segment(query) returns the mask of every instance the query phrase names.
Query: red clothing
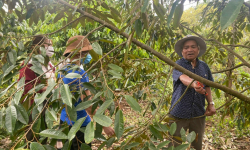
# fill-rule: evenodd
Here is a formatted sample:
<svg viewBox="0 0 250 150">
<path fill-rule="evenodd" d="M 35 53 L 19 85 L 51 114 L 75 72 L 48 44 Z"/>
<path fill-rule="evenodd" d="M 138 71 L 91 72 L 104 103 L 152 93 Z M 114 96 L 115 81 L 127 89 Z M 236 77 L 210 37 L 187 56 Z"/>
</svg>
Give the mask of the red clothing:
<svg viewBox="0 0 250 150">
<path fill-rule="evenodd" d="M 28 92 L 30 90 L 35 87 L 35 82 L 37 86 L 40 83 L 40 80 L 38 78 L 37 83 L 36 80 L 34 80 L 37 76 L 33 70 L 30 69 L 30 67 L 32 67 L 32 64 L 27 64 L 28 65 L 22 68 L 19 72 L 21 72 L 19 73 L 19 79 L 18 80 L 20 80 L 22 77 L 25 77 L 25 84 L 29 82 L 30 82 L 29 84 L 25 85 L 25 87 L 24 87 L 24 93 L 23 94 L 23 96 L 26 95 Z M 32 97 L 32 99 L 31 99 L 31 104 L 33 104 L 34 101 L 34 97 Z M 38 91 L 37 93 L 42 93 L 42 90 Z M 32 81 L 33 79 L 34 81 Z M 31 80 L 32 82 L 30 82 Z"/>
</svg>

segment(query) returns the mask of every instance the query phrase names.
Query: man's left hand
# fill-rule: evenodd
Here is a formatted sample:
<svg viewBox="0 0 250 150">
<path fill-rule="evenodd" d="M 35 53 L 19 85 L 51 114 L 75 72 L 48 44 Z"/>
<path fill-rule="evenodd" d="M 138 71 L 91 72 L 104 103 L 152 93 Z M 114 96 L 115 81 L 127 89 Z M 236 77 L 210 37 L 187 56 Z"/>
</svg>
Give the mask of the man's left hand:
<svg viewBox="0 0 250 150">
<path fill-rule="evenodd" d="M 103 127 L 103 129 L 106 135 L 110 136 L 108 137 L 115 135 L 115 132 L 113 128 L 111 127 Z"/>
<path fill-rule="evenodd" d="M 205 115 L 207 116 L 211 116 L 215 114 L 216 114 L 216 110 L 214 106 L 215 105 L 208 105 L 206 109 Z"/>
</svg>

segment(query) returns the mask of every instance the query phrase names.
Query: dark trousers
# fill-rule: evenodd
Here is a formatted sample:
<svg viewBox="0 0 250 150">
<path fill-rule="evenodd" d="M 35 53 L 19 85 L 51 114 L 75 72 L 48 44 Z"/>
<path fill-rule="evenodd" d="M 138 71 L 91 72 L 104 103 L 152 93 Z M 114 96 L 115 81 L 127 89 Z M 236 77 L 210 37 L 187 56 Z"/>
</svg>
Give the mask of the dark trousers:
<svg viewBox="0 0 250 150">
<path fill-rule="evenodd" d="M 189 133 L 193 131 L 195 132 L 198 137 L 196 137 L 196 138 L 191 144 L 192 147 L 197 150 L 202 150 L 202 143 L 203 137 L 205 130 L 205 117 L 200 118 L 182 119 L 177 118 L 170 114 L 169 113 L 169 117 L 175 119 L 170 121 L 172 122 L 170 123 L 176 122 L 177 126 L 176 133 L 175 131 L 174 136 L 182 137 L 181 136 L 180 131 L 182 127 L 183 127 L 185 131 L 188 129 L 189 129 Z M 174 142 L 173 143 L 171 142 L 169 146 L 175 145 L 173 146 L 175 147 L 181 144 L 182 141 L 180 141 L 174 138 Z"/>
</svg>

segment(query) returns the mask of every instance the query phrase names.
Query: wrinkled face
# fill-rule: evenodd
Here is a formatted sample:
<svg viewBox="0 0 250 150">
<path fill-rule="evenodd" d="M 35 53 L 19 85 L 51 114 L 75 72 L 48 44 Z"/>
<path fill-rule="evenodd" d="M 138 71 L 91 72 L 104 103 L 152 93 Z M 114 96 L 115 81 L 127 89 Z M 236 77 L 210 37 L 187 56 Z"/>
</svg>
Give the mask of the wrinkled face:
<svg viewBox="0 0 250 150">
<path fill-rule="evenodd" d="M 183 45 L 182 54 L 183 58 L 184 58 L 189 61 L 192 61 L 197 58 L 197 57 L 199 53 L 199 48 L 196 41 L 192 40 L 190 40 L 186 41 Z"/>
</svg>

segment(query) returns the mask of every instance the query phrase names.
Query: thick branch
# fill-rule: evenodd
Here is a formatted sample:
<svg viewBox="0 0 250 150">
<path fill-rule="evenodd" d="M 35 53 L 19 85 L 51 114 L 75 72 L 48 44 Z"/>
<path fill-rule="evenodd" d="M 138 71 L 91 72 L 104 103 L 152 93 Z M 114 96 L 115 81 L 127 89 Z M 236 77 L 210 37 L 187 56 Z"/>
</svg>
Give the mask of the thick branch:
<svg viewBox="0 0 250 150">
<path fill-rule="evenodd" d="M 203 83 L 211 87 L 217 88 L 220 89 L 226 93 L 229 93 L 234 96 L 240 99 L 249 103 L 250 103 L 250 98 L 240 93 L 225 86 L 213 82 L 199 76 L 189 71 L 177 64 L 173 61 L 167 57 L 156 51 L 152 48 L 151 47 L 144 44 L 133 38 L 132 41 L 133 43 L 151 53 L 156 56 L 163 61 L 170 65 L 174 67 L 178 70 L 189 76 L 194 79 Z M 105 26 L 114 31 L 127 38 L 129 38 L 129 34 L 127 34 L 121 31 L 117 28 L 94 16 L 82 10 L 78 9 L 77 11 L 84 15 L 85 16 L 95 21 L 105 25 Z M 75 8 L 75 7 L 62 0 L 59 0 L 57 1 L 73 9 Z M 248 64 L 249 68 L 250 68 L 250 64 L 249 64 L 243 59 L 244 63 Z M 232 53 L 235 53 L 231 49 Z M 238 54 L 235 55 L 239 56 Z"/>
<path fill-rule="evenodd" d="M 234 67 L 223 70 L 220 71 L 212 72 L 212 74 L 220 73 L 233 70 L 234 69 L 238 68 L 244 65 L 245 64 L 240 64 Z"/>
</svg>

